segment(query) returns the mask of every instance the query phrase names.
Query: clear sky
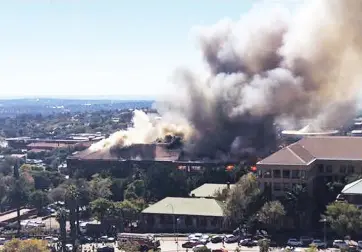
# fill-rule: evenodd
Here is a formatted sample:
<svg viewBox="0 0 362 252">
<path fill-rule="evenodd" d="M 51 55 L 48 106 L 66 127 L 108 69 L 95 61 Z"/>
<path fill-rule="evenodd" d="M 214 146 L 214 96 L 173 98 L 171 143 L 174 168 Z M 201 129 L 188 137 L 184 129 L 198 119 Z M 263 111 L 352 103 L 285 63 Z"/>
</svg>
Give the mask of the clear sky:
<svg viewBox="0 0 362 252">
<path fill-rule="evenodd" d="M 201 58 L 196 47 L 196 39 L 190 36 L 192 26 L 212 24 L 225 17 L 237 19 L 252 7 L 253 0 L 144 0 L 10 0 L 0 0 L 0 96 L 40 96 L 127 95 L 156 96 L 169 88 L 168 81 L 174 69 L 179 66 L 187 66 L 196 70 L 202 67 Z"/>
</svg>

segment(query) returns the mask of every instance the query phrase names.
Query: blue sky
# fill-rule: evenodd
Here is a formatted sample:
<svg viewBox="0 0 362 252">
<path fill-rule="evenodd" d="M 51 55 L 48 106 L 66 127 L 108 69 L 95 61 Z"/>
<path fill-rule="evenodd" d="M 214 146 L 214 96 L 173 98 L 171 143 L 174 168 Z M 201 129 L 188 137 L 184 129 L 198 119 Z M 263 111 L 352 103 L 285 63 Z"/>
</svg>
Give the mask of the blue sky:
<svg viewBox="0 0 362 252">
<path fill-rule="evenodd" d="M 237 19 L 252 7 L 253 0 L 176 0 L 172 1 L 166 0 L 135 0 L 129 1 L 121 0 L 0 0 L 0 96 L 84 96 L 91 95 L 156 96 L 167 92 L 169 78 L 176 67 L 187 66 L 195 70 L 202 69 L 202 61 L 196 46 L 196 39 L 190 36 L 190 31 L 194 25 L 207 25 L 212 24 L 225 17 Z"/>
</svg>

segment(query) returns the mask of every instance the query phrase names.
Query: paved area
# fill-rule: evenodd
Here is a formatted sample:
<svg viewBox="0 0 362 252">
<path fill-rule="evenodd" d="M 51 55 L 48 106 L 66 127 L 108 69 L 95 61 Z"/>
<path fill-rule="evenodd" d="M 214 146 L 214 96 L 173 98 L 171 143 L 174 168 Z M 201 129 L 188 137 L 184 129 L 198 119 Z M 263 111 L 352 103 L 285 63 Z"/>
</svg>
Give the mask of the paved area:
<svg viewBox="0 0 362 252">
<path fill-rule="evenodd" d="M 13 211 L 7 214 L 3 215 L 0 216 L 0 222 L 6 222 L 13 219 L 17 217 L 17 211 L 15 211 L 17 210 Z M 26 214 L 32 210 L 30 209 L 21 209 L 20 212 L 21 217 L 22 215 Z"/>
</svg>

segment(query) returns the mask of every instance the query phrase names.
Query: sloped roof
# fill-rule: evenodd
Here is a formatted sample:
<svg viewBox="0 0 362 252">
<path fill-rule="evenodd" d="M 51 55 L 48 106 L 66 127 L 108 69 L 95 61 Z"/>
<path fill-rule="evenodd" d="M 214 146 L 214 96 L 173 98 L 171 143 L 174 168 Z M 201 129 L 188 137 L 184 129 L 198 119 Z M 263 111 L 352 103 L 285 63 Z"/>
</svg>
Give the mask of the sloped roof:
<svg viewBox="0 0 362 252">
<path fill-rule="evenodd" d="M 362 179 L 360 179 L 346 185 L 341 192 L 343 194 L 362 194 Z"/>
<path fill-rule="evenodd" d="M 71 157 L 75 159 L 90 160 L 143 160 L 170 161 L 174 161 L 178 159 L 180 154 L 180 150 L 176 149 L 167 149 L 164 145 L 160 144 L 135 144 L 128 147 L 113 150 L 109 148 L 102 150 L 92 151 L 89 149 L 79 152 Z"/>
<path fill-rule="evenodd" d="M 306 165 L 317 159 L 322 160 L 362 160 L 362 137 L 327 136 L 315 136 L 313 137 L 306 137 L 276 152 L 257 163 L 260 164 L 267 164 L 290 165 Z"/>
<path fill-rule="evenodd" d="M 197 198 L 184 198 L 172 197 L 168 197 L 150 206 L 142 211 L 142 213 L 151 214 L 160 214 L 181 215 L 204 216 L 211 216 L 220 217 L 224 216 L 223 211 L 223 204 L 215 199 Z"/>
<path fill-rule="evenodd" d="M 196 197 L 205 198 L 210 198 L 215 197 L 215 194 L 220 191 L 227 188 L 227 184 L 218 184 L 206 183 L 196 188 L 190 192 L 190 196 L 193 195 Z M 234 187 L 233 183 L 231 186 L 230 184 L 230 188 Z"/>
</svg>

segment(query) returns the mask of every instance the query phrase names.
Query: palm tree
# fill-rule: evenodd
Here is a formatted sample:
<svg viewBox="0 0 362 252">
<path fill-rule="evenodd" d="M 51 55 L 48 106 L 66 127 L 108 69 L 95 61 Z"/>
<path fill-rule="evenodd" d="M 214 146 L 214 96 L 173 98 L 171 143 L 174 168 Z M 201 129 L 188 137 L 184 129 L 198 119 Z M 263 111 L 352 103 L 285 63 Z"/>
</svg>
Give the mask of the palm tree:
<svg viewBox="0 0 362 252">
<path fill-rule="evenodd" d="M 76 249 L 77 231 L 77 226 L 76 224 L 77 220 L 76 209 L 79 208 L 78 201 L 79 197 L 79 193 L 75 185 L 69 185 L 66 191 L 66 198 L 65 196 L 66 201 L 66 205 L 69 210 L 70 227 L 71 233 L 71 238 L 73 247 L 73 251 L 77 250 Z"/>
<path fill-rule="evenodd" d="M 302 219 L 306 217 L 306 213 L 308 209 L 309 204 L 308 203 L 310 199 L 306 187 L 305 187 L 301 185 L 297 185 L 285 193 L 285 196 L 283 202 L 287 212 L 287 215 L 293 218 L 295 227 L 296 229 L 300 229 L 301 223 L 302 223 Z"/>
<path fill-rule="evenodd" d="M 62 249 L 60 249 L 64 252 L 66 251 L 66 227 L 67 213 L 65 209 L 63 208 L 61 208 L 58 212 L 56 218 L 60 226 L 60 231 L 61 243 Z"/>
</svg>

